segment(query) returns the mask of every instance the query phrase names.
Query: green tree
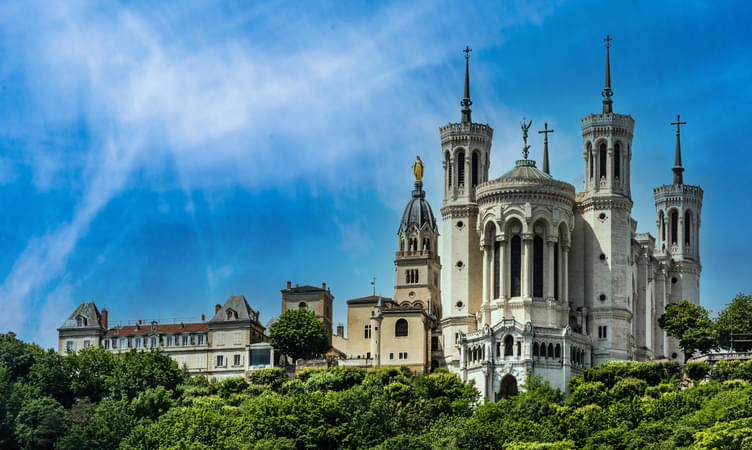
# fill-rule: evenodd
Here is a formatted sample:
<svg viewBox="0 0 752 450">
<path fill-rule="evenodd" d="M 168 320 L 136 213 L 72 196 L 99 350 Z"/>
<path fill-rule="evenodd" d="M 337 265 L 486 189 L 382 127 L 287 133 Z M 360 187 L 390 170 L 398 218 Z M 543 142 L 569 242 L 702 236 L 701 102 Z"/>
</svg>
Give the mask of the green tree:
<svg viewBox="0 0 752 450">
<path fill-rule="evenodd" d="M 742 337 L 735 336 L 735 341 L 733 346 L 735 351 L 748 351 L 752 350 L 752 295 L 746 295 L 739 293 L 725 309 L 720 312 L 716 320 L 716 326 L 718 343 L 722 348 L 731 349 L 731 343 L 732 321 L 733 323 L 733 331 L 735 334 L 746 335 Z M 750 342 L 738 342 L 741 340 L 745 340 Z"/>
<path fill-rule="evenodd" d="M 147 352 L 139 352 L 135 349 L 116 358 L 112 372 L 105 380 L 105 384 L 113 397 L 117 399 L 123 396 L 131 399 L 147 389 L 162 386 L 166 389 L 174 392 L 177 386 L 186 380 L 186 375 L 171 358 L 160 351 L 154 350 Z"/>
<path fill-rule="evenodd" d="M 272 324 L 270 330 L 271 343 L 275 351 L 291 357 L 295 360 L 302 358 L 307 359 L 324 354 L 330 347 L 328 330 L 322 322 L 317 319 L 313 313 L 306 310 L 289 310 L 280 316 L 279 320 Z"/>
<path fill-rule="evenodd" d="M 64 429 L 64 421 L 65 411 L 60 403 L 49 397 L 41 397 L 28 401 L 23 405 L 16 418 L 15 434 L 20 448 L 25 449 L 44 449 L 51 448 Z"/>
<path fill-rule="evenodd" d="M 679 340 L 686 359 L 690 358 L 695 351 L 706 352 L 715 347 L 716 343 L 714 336 L 714 323 L 710 320 L 708 311 L 700 305 L 696 305 L 686 300 L 677 303 L 668 305 L 664 314 L 659 317 L 658 323 L 669 335 Z"/>
<path fill-rule="evenodd" d="M 41 348 L 33 344 L 29 344 L 19 340 L 13 332 L 7 333 L 0 333 L 0 367 L 4 367 L 8 369 L 10 380 L 13 381 L 24 379 L 35 362 L 37 356 L 43 352 Z"/>
</svg>

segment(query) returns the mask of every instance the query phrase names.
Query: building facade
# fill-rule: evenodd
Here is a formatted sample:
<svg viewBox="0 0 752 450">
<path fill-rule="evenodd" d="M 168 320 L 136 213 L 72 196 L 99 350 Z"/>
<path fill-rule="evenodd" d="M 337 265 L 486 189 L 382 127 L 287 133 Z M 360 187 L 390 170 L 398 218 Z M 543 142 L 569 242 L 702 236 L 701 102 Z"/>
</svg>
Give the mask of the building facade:
<svg viewBox="0 0 752 450">
<path fill-rule="evenodd" d="M 163 351 L 191 374 L 200 374 L 217 379 L 245 375 L 250 368 L 274 357 L 272 352 L 261 343 L 266 342 L 265 329 L 259 322 L 259 312 L 252 309 L 243 296 L 231 296 L 223 305 L 215 304 L 215 315 L 207 322 L 202 314 L 202 321 L 193 323 L 160 323 L 156 320 L 145 323 L 138 321 L 134 324 L 108 326 L 108 311 L 100 312 L 93 302 L 82 302 L 58 330 L 59 334 L 58 352 L 63 353 L 98 346 L 115 353 L 156 349 Z"/>
</svg>

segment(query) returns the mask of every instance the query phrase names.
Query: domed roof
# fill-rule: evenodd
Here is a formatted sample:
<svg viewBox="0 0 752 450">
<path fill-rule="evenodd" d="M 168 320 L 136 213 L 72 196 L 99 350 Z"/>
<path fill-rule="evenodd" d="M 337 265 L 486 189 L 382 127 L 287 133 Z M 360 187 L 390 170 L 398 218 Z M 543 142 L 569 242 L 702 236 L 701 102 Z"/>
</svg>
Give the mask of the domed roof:
<svg viewBox="0 0 752 450">
<path fill-rule="evenodd" d="M 402 216 L 400 228 L 405 229 L 411 225 L 415 225 L 420 229 L 427 225 L 436 232 L 437 228 L 436 221 L 429 203 L 425 199 L 425 191 L 422 190 L 422 181 L 415 181 L 415 188 L 412 192 L 412 198 L 406 206 Z"/>
<path fill-rule="evenodd" d="M 513 180 L 517 179 L 534 180 L 549 180 L 554 178 L 550 175 L 536 168 L 535 161 L 533 160 L 523 159 L 516 161 L 515 167 L 497 179 L 498 180 Z"/>
</svg>

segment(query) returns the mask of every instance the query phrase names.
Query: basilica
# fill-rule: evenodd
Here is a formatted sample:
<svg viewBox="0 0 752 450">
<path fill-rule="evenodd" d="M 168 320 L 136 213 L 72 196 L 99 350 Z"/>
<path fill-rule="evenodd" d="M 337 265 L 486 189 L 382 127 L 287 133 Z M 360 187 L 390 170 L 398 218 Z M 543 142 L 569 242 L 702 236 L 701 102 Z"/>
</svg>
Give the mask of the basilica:
<svg viewBox="0 0 752 450">
<path fill-rule="evenodd" d="M 588 367 L 610 360 L 682 359 L 678 344 L 656 324 L 666 305 L 686 299 L 698 305 L 700 271 L 699 232 L 703 190 L 698 186 L 684 184 L 679 128 L 682 123 L 677 115 L 675 158 L 672 183 L 655 187 L 656 233 L 639 232 L 631 211 L 633 204 L 630 185 L 634 117 L 614 111 L 610 75 L 610 37 L 607 37 L 602 110 L 581 118 L 584 182 L 582 190 L 551 175 L 548 157 L 548 126 L 544 126 L 544 150 L 541 167 L 529 157 L 528 132 L 532 122 L 522 121 L 522 157 L 499 178 L 489 178 L 494 129 L 487 124 L 473 122 L 470 108 L 469 47 L 465 51 L 465 80 L 460 121 L 439 127 L 444 180 L 440 227 L 425 196 L 420 158 L 414 165 L 416 183 L 399 225 L 393 299 L 373 296 L 348 301 L 348 338 L 336 334 L 332 343 L 346 355 L 345 365 L 406 365 L 420 371 L 443 366 L 474 384 L 490 401 L 516 393 L 528 374 L 539 374 L 553 386 L 565 390 L 568 380 Z M 439 227 L 443 236 L 439 246 Z"/>
</svg>

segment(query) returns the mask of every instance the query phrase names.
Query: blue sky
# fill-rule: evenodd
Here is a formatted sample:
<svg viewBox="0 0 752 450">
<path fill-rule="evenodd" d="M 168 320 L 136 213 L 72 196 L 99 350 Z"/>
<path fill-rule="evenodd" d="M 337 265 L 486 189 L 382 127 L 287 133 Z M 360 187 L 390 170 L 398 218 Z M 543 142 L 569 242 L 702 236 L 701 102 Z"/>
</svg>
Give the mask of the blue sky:
<svg viewBox="0 0 752 450">
<path fill-rule="evenodd" d="M 519 158 L 521 116 L 556 129 L 550 143 L 552 174 L 581 188 L 584 173 L 579 118 L 600 110 L 606 32 L 613 36 L 611 65 L 615 112 L 632 114 L 636 121 L 632 163 L 633 211 L 640 231 L 656 234 L 652 187 L 671 182 L 675 131 L 669 126 L 679 112 L 688 123 L 682 134 L 685 181 L 705 189 L 701 228 L 702 304 L 716 312 L 739 291 L 752 292 L 747 226 L 752 221 L 747 133 L 752 95 L 751 7 L 748 2 L 504 2 L 498 6 L 479 2 L 223 2 L 168 2 L 160 6 L 153 2 L 19 1 L 0 4 L 0 332 L 10 330 L 46 346 L 55 345 L 56 329 L 80 301 L 91 300 L 110 310 L 111 320 L 199 317 L 233 294 L 244 294 L 265 322 L 280 312 L 280 290 L 288 279 L 301 284 L 327 283 L 335 296 L 335 322 L 345 322 L 345 299 L 369 294 L 372 276 L 381 295 L 391 295 L 398 220 L 412 188 L 411 163 L 419 153 L 426 163 L 425 189 L 437 215 L 440 206 L 442 177 L 438 127 L 459 118 L 463 71 L 462 47 L 472 46 L 471 75 L 474 120 L 494 126 L 491 177 L 500 176 Z M 543 139 L 533 135 L 533 157 L 539 158 Z"/>
</svg>

